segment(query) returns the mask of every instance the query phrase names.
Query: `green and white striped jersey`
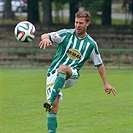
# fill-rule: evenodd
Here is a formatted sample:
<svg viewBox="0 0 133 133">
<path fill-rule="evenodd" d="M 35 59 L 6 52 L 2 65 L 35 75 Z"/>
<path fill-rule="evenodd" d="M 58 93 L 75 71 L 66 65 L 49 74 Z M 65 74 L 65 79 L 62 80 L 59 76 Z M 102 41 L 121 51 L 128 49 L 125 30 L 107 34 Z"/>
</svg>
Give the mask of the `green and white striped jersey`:
<svg viewBox="0 0 133 133">
<path fill-rule="evenodd" d="M 68 66 L 72 68 L 73 69 L 77 69 L 77 72 L 79 72 L 79 71 L 87 59 L 90 58 L 93 60 L 95 66 L 102 64 L 102 60 L 100 55 L 98 49 L 97 43 L 86 33 L 86 36 L 83 38 L 78 38 L 75 32 L 75 29 L 63 29 L 56 32 L 54 32 L 48 33 L 52 42 L 54 42 L 58 43 L 58 47 L 54 58 L 52 63 L 49 69 L 48 68 L 48 73 L 54 73 L 59 67 L 59 66 L 63 64 Z"/>
</svg>

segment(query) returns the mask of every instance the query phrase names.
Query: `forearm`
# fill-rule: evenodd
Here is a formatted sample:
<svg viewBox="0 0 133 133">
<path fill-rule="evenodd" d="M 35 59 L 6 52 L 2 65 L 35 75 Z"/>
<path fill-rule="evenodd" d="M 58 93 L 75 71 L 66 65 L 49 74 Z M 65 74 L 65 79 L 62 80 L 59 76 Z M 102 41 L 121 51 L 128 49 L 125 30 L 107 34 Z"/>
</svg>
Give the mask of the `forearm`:
<svg viewBox="0 0 133 133">
<path fill-rule="evenodd" d="M 100 75 L 102 79 L 104 85 L 106 85 L 108 82 L 106 77 L 106 73 L 105 68 L 103 63 L 102 65 L 101 65 L 98 67 L 97 68 Z"/>
</svg>

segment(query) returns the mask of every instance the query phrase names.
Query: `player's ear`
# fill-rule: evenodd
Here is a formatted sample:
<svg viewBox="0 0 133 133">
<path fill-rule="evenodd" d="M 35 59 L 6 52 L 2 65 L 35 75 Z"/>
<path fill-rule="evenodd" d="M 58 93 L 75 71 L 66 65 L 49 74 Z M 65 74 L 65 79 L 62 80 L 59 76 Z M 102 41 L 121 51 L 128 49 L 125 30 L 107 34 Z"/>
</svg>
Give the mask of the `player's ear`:
<svg viewBox="0 0 133 133">
<path fill-rule="evenodd" d="M 89 26 L 90 22 L 88 21 L 86 25 L 87 25 L 87 28 Z"/>
</svg>

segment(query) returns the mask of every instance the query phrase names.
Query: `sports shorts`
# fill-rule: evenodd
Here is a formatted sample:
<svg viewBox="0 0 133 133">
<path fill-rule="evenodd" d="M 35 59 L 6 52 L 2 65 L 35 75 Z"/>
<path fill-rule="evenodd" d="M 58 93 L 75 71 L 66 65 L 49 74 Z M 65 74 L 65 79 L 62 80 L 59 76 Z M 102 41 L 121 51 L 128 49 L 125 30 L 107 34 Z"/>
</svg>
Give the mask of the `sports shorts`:
<svg viewBox="0 0 133 133">
<path fill-rule="evenodd" d="M 46 83 L 46 98 L 49 99 L 51 95 L 55 80 L 57 76 L 57 70 L 56 72 L 48 77 L 47 76 Z M 72 69 L 71 68 L 72 72 L 72 75 L 69 79 L 65 81 L 63 88 L 63 89 L 66 88 L 72 87 L 78 80 L 79 76 L 79 75 L 77 71 L 78 70 Z M 60 102 L 63 98 L 62 89 L 59 93 L 59 97 L 60 95 L 59 100 Z"/>
</svg>

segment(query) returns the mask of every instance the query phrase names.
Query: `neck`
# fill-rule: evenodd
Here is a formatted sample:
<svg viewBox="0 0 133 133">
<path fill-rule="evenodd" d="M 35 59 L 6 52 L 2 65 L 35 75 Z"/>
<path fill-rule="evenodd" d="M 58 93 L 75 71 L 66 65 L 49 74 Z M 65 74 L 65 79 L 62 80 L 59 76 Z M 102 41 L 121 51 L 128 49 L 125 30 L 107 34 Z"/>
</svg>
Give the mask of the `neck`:
<svg viewBox="0 0 133 133">
<path fill-rule="evenodd" d="M 80 38 L 84 38 L 86 34 L 87 33 L 82 33 L 84 34 L 78 34 L 76 35 Z"/>
</svg>

